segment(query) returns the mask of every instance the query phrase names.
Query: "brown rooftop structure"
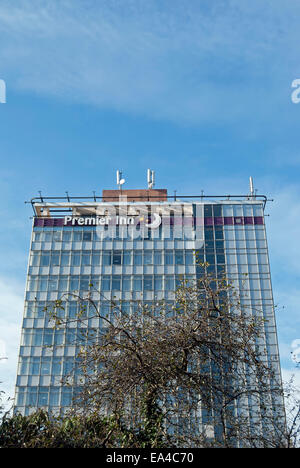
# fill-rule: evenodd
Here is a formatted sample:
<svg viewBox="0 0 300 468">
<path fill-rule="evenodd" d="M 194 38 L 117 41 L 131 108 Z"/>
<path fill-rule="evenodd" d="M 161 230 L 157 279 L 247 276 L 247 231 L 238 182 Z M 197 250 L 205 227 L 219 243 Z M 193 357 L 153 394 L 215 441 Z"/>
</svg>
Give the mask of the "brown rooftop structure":
<svg viewBox="0 0 300 468">
<path fill-rule="evenodd" d="M 130 189 L 126 190 L 103 190 L 102 195 L 102 201 L 107 202 L 115 202 L 121 199 L 125 199 L 130 202 L 137 202 L 135 201 L 144 202 L 149 201 L 156 202 L 167 201 L 167 189 Z"/>
</svg>

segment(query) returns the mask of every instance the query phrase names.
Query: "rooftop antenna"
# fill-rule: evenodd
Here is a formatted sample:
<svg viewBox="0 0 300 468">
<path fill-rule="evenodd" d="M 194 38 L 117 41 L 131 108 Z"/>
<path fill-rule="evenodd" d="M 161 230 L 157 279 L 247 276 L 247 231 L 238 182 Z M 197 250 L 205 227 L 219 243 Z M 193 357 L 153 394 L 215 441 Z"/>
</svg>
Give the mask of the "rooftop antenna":
<svg viewBox="0 0 300 468">
<path fill-rule="evenodd" d="M 147 178 L 148 188 L 149 190 L 153 188 L 155 184 L 155 172 L 149 169 L 147 171 Z"/>
<path fill-rule="evenodd" d="M 253 179 L 250 175 L 249 181 L 250 187 L 250 198 L 252 198 L 253 200 L 254 194 L 254 190 Z"/>
<path fill-rule="evenodd" d="M 123 178 L 122 177 L 122 171 L 118 170 L 117 171 L 117 185 L 119 186 L 119 190 L 121 190 L 123 184 L 125 183 L 125 179 Z"/>
</svg>

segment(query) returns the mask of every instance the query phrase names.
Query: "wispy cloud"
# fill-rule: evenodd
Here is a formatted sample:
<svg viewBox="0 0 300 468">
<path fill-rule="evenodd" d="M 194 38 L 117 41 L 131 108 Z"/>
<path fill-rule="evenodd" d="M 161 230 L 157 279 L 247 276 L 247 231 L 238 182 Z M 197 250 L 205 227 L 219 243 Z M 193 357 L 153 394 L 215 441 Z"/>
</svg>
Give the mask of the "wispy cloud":
<svg viewBox="0 0 300 468">
<path fill-rule="evenodd" d="M 262 2 L 255 0 L 251 3 L 237 0 L 212 2 L 150 1 L 79 1 L 75 3 L 68 0 L 60 2 L 34 0 L 29 3 L 21 0 L 13 4 L 7 0 L 2 0 L 0 7 L 0 25 L 1 41 L 0 52 L 1 72 L 9 85 L 18 89 L 90 103 L 106 108 L 129 112 L 142 113 L 152 117 L 191 122 L 222 120 L 233 121 L 254 110 L 258 119 L 271 114 L 279 101 L 289 98 L 289 82 L 282 81 L 283 76 L 293 78 L 299 68 L 297 48 L 290 49 L 299 39 L 298 17 L 300 6 L 279 0 Z M 263 99 L 264 109 L 260 108 Z"/>
</svg>

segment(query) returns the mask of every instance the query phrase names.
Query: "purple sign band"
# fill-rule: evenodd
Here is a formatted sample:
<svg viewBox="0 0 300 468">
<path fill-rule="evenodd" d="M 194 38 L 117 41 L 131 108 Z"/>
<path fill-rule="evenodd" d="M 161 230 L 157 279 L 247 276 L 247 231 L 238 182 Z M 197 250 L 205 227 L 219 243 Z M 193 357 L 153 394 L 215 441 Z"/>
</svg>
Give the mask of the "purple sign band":
<svg viewBox="0 0 300 468">
<path fill-rule="evenodd" d="M 167 217 L 163 217 L 162 222 L 163 225 L 191 226 L 194 225 L 198 226 L 202 226 L 245 225 L 264 225 L 264 217 L 214 217 L 203 218 L 181 217 L 177 217 L 171 218 Z M 64 218 L 40 218 L 36 217 L 34 220 L 34 227 L 53 227 L 74 226 L 79 226 L 75 220 L 75 225 L 70 222 L 64 223 Z"/>
</svg>

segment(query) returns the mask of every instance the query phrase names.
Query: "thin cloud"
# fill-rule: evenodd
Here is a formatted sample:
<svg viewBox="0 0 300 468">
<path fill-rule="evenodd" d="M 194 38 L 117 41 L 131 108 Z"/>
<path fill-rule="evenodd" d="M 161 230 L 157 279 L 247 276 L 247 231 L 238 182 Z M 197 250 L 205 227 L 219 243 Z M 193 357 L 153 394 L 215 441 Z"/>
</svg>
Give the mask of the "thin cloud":
<svg viewBox="0 0 300 468">
<path fill-rule="evenodd" d="M 281 89 L 276 89 L 282 77 L 282 69 L 290 70 L 294 78 L 298 56 L 296 48 L 290 49 L 299 39 L 299 29 L 296 19 L 300 10 L 297 5 L 287 5 L 280 0 L 248 3 L 235 0 L 211 2 L 183 2 L 130 1 L 74 2 L 67 1 L 55 2 L 36 0 L 31 2 L 19 1 L 17 5 L 5 0 L 0 4 L 0 26 L 1 38 L 0 58 L 2 66 L 1 73 L 5 75 L 8 85 L 20 90 L 57 96 L 61 99 L 70 99 L 124 112 L 140 113 L 153 117 L 193 123 L 204 121 L 234 121 L 256 110 L 262 119 L 267 115 L 271 116 L 271 104 L 277 103 L 286 98 L 286 91 L 281 81 Z M 264 110 L 260 105 L 263 99 Z"/>
</svg>

